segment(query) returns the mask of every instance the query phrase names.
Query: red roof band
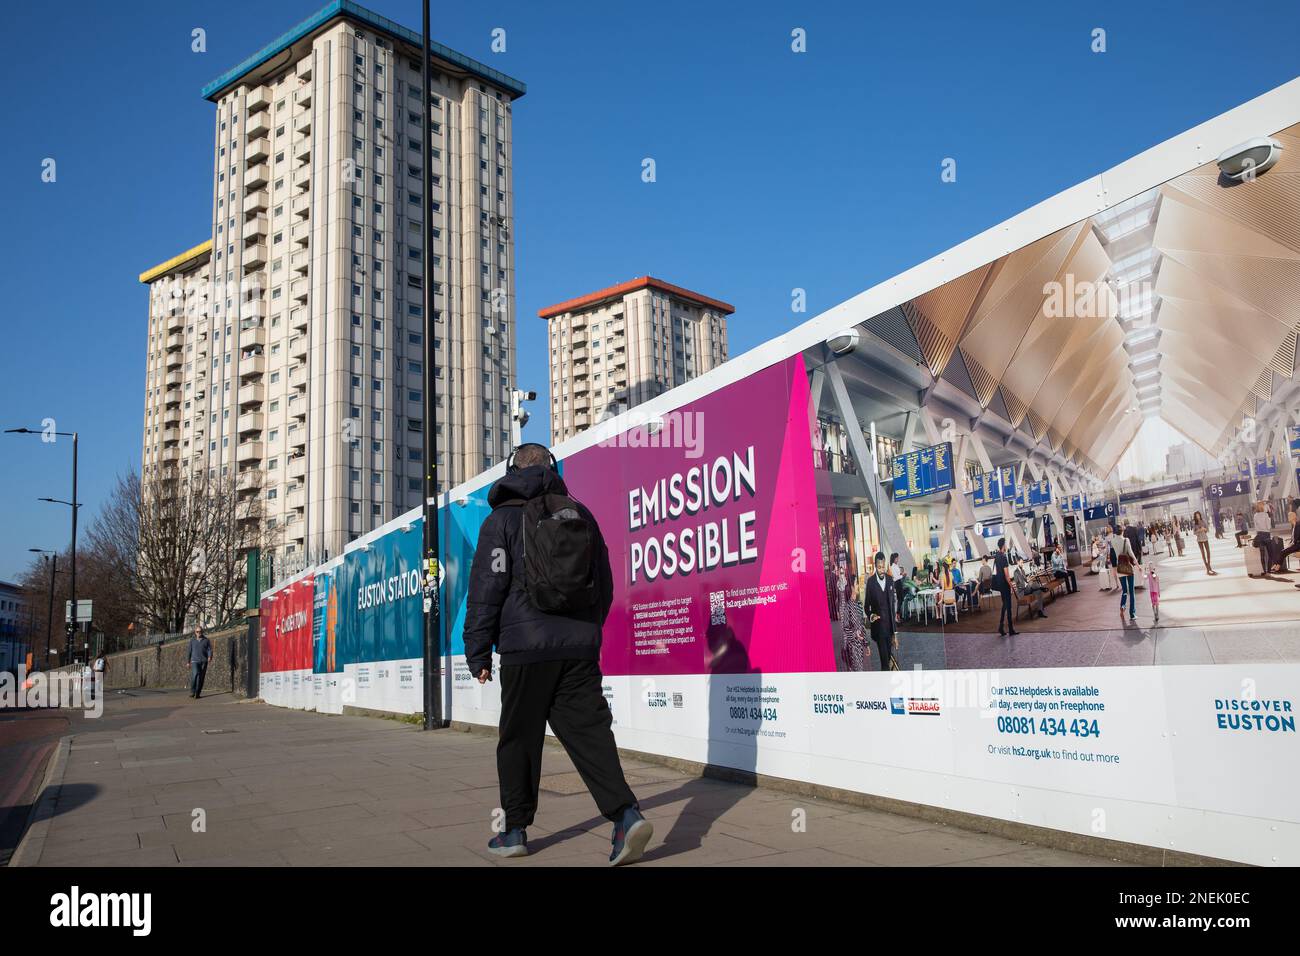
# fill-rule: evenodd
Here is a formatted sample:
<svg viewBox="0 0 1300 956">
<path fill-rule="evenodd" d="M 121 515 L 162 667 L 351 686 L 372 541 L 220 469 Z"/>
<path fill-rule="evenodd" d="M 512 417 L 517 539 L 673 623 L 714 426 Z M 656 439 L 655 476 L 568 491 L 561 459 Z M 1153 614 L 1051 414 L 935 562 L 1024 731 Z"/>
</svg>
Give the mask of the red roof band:
<svg viewBox="0 0 1300 956">
<path fill-rule="evenodd" d="M 729 315 L 736 311 L 733 306 L 725 302 L 702 295 L 647 275 L 585 295 L 539 310 L 538 317 L 549 318 L 596 304 L 608 299 L 612 299 L 643 288 L 654 288 L 703 305 Z"/>
</svg>

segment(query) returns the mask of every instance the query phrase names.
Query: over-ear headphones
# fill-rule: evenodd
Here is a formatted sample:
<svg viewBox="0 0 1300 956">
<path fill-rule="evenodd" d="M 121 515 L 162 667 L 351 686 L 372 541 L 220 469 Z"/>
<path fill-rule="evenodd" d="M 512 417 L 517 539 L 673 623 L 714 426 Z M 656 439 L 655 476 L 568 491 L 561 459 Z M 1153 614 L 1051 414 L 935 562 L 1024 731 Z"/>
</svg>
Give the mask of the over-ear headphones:
<svg viewBox="0 0 1300 956">
<path fill-rule="evenodd" d="M 538 443 L 527 442 L 515 447 L 511 453 L 507 469 L 507 473 L 514 473 L 520 470 L 515 463 L 515 458 L 518 452 L 523 449 L 529 447 L 540 448 L 546 452 L 549 458 L 549 465 L 552 470 L 558 471 L 558 466 L 557 461 L 550 449 L 545 446 Z"/>
</svg>

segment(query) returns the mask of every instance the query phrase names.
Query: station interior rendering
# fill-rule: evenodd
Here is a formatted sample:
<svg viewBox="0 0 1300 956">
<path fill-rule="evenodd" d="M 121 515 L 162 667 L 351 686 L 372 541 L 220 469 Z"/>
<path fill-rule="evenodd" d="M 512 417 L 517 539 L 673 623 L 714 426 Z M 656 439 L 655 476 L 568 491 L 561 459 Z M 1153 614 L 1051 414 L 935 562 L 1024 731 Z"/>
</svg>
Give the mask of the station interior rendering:
<svg viewBox="0 0 1300 956">
<path fill-rule="evenodd" d="M 1237 177 L 1213 161 L 996 259 L 807 349 L 823 555 L 832 618 L 846 586 L 872 571 L 874 554 L 896 555 L 901 574 L 899 663 L 902 667 L 1083 666 L 1291 659 L 1300 646 L 1287 623 L 1300 607 L 1300 548 L 1292 554 L 1300 433 L 1297 331 L 1300 327 L 1300 130 L 1300 124 L 1264 136 Z M 999 597 L 981 588 L 981 566 L 1002 540 L 1044 590 L 1042 605 L 1015 593 L 1017 637 L 998 635 Z M 1128 524 L 1141 550 L 1136 575 L 1137 619 L 1123 613 L 1097 536 Z M 1271 544 L 1261 550 L 1259 509 L 1266 513 Z"/>
</svg>

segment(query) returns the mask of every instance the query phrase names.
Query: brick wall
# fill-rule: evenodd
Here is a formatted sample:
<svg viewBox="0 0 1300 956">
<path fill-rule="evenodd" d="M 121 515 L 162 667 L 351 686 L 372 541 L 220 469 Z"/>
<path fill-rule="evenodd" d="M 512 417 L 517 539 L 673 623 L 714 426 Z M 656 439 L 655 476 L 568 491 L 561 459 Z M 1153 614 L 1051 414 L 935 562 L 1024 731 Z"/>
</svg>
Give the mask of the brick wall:
<svg viewBox="0 0 1300 956">
<path fill-rule="evenodd" d="M 188 656 L 189 638 L 158 645 L 111 654 L 107 658 L 105 685 L 108 690 L 145 687 L 156 688 L 182 688 L 188 686 L 190 671 Z M 244 696 L 247 680 L 248 648 L 247 627 L 242 626 L 208 633 L 214 653 L 204 681 L 204 693 L 232 692 L 237 696 Z"/>
</svg>

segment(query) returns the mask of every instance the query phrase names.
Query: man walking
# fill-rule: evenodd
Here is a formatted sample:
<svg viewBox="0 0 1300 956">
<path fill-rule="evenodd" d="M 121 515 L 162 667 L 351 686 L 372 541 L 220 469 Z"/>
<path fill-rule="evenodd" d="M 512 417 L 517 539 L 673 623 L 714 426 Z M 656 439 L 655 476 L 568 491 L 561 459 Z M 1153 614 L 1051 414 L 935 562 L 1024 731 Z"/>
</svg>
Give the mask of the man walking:
<svg viewBox="0 0 1300 956">
<path fill-rule="evenodd" d="M 212 648 L 210 640 L 206 637 L 202 626 L 195 627 L 194 634 L 189 643 L 189 658 L 191 670 L 190 687 L 190 696 L 196 700 L 200 697 L 203 686 L 207 668 L 212 656 Z"/>
<path fill-rule="evenodd" d="M 610 863 L 619 865 L 639 860 L 653 833 L 623 775 L 612 729 L 612 715 L 603 694 L 599 658 L 603 624 L 612 604 L 613 586 L 607 547 L 592 513 L 570 497 L 548 448 L 530 442 L 516 449 L 507 474 L 492 487 L 487 498 L 492 510 L 481 527 L 470 574 L 464 635 L 468 669 L 482 683 L 491 679 L 493 649 L 500 653 L 502 690 L 497 761 L 505 830 L 489 841 L 489 852 L 508 857 L 527 855 L 527 827 L 533 823 L 537 807 L 545 729 L 548 721 L 604 816 L 614 823 Z"/>
<path fill-rule="evenodd" d="M 1011 563 L 1007 552 L 1006 537 L 998 539 L 998 549 L 995 557 L 994 572 L 994 584 L 1001 597 L 1001 609 L 999 619 L 999 636 L 1006 636 L 1007 632 L 1002 625 L 1005 618 L 1007 628 L 1012 636 L 1018 635 L 1013 623 L 1012 594 L 1012 578 Z"/>
</svg>

